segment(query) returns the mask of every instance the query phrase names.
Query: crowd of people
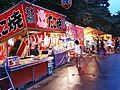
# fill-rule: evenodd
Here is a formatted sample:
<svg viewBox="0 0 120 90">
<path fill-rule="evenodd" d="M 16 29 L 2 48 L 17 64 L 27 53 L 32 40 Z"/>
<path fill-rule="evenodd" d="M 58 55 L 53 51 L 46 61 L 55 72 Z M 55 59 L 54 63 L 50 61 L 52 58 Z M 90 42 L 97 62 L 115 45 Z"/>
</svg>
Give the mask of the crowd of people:
<svg viewBox="0 0 120 90">
<path fill-rule="evenodd" d="M 112 53 L 116 53 L 120 52 L 120 42 L 118 38 L 117 37 L 113 39 L 110 37 L 107 38 L 107 40 L 105 40 L 102 38 L 96 37 L 98 38 L 93 38 L 93 41 L 90 45 L 90 41 L 86 41 L 85 49 L 83 49 L 79 43 L 79 40 L 75 40 L 75 45 L 74 49 L 75 53 L 76 63 L 77 65 L 75 66 L 79 67 L 80 65 L 79 66 L 80 63 L 80 59 L 83 57 L 81 57 L 84 52 L 87 53 L 92 53 L 100 55 L 98 56 L 107 57 L 105 56 Z"/>
<path fill-rule="evenodd" d="M 115 52 L 115 53 L 119 52 L 120 44 L 120 42 L 118 38 L 116 38 L 118 37 L 114 38 L 114 41 L 111 37 L 107 37 L 107 40 L 103 40 L 105 39 L 103 38 L 96 37 L 98 38 L 93 38 L 93 43 L 92 41 L 91 45 L 89 41 L 86 41 L 85 52 L 87 53 L 91 53 L 104 54 L 102 55 L 106 56 L 106 54 L 110 54 Z"/>
</svg>

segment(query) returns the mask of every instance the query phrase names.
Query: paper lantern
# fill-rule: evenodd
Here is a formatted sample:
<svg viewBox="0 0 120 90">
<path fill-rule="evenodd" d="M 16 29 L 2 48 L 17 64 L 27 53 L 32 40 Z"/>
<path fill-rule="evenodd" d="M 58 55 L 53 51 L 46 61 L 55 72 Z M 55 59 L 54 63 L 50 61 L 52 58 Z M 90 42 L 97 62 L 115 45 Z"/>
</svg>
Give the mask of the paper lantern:
<svg viewBox="0 0 120 90">
<path fill-rule="evenodd" d="M 61 0 L 61 4 L 63 8 L 68 9 L 72 6 L 72 0 Z"/>
</svg>

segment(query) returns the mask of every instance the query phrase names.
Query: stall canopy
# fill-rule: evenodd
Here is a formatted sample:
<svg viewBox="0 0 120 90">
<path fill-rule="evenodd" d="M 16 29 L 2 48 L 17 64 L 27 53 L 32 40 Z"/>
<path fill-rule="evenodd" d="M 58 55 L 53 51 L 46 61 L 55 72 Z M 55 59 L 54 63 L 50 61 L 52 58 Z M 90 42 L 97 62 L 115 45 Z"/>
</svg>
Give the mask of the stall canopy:
<svg viewBox="0 0 120 90">
<path fill-rule="evenodd" d="M 84 37 L 84 28 L 80 26 L 76 25 L 73 24 L 67 21 L 65 22 L 66 26 L 66 31 L 67 35 L 73 38 L 78 39 L 83 39 Z"/>
<path fill-rule="evenodd" d="M 76 30 L 75 29 L 75 25 L 67 21 L 65 21 L 66 27 L 66 31 L 67 37 L 74 38 L 76 38 L 77 34 Z"/>
<path fill-rule="evenodd" d="M 29 30 L 39 30 L 37 31 L 41 30 L 54 31 L 52 32 L 56 31 L 60 32 L 65 31 L 65 16 L 61 14 L 54 12 L 38 6 L 31 4 L 27 2 L 23 2 L 25 3 L 20 3 L 7 11 L 4 13 L 0 15 L 0 40 L 1 42 L 4 41 L 9 38 L 19 33 Z"/>
<path fill-rule="evenodd" d="M 94 29 L 90 27 L 86 27 L 85 29 L 84 27 L 84 33 L 85 35 L 92 34 L 94 36 L 99 36 L 105 34 L 105 32 L 103 32 L 100 30 Z"/>
</svg>

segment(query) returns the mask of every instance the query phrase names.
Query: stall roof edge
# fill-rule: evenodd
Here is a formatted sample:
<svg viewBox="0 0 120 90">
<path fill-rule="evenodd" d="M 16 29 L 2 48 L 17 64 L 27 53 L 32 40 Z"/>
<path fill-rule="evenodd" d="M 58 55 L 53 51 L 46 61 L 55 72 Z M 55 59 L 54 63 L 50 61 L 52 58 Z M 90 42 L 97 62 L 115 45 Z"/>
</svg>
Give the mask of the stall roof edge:
<svg viewBox="0 0 120 90">
<path fill-rule="evenodd" d="M 66 17 L 67 17 L 67 16 L 57 12 L 47 9 L 42 7 L 29 2 L 25 1 L 25 3 L 31 4 L 31 5 L 42 8 L 43 9 L 47 10 L 60 15 Z"/>
<path fill-rule="evenodd" d="M 16 35 L 20 35 L 21 36 L 25 34 L 26 34 L 27 30 L 26 29 L 28 28 L 24 28 L 22 29 L 18 32 L 12 35 L 5 38 L 1 40 L 0 41 L 3 42 L 11 38 L 12 37 L 14 37 Z"/>
<path fill-rule="evenodd" d="M 57 29 L 46 30 L 46 28 L 36 29 L 38 28 L 29 28 L 28 26 L 28 31 L 36 31 L 40 32 L 38 31 L 43 32 L 48 32 L 61 33 L 65 33 L 66 31 L 59 29 L 61 30 Z"/>
<path fill-rule="evenodd" d="M 0 16 L 6 13 L 12 9 L 16 7 L 20 4 L 27 3 L 37 7 L 39 7 L 43 9 L 47 10 L 56 14 L 58 14 L 65 17 L 66 19 L 67 16 L 57 12 L 47 9 L 37 5 L 30 3 L 26 1 L 22 2 L 24 1 L 20 1 L 20 2 L 13 6 L 9 8 L 5 11 L 1 13 L 0 12 Z"/>
</svg>

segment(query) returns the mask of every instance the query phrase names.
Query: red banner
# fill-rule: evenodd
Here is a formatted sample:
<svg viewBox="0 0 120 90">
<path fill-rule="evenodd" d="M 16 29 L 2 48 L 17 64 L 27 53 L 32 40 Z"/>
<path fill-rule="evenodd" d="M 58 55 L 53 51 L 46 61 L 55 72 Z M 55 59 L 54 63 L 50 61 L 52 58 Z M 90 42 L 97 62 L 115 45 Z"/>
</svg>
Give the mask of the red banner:
<svg viewBox="0 0 120 90">
<path fill-rule="evenodd" d="M 50 29 L 54 29 L 52 30 L 57 29 L 65 29 L 65 17 L 57 13 L 44 9 L 40 7 L 36 7 L 36 16 L 37 24 L 37 28 L 46 28 L 50 30 Z"/>
<path fill-rule="evenodd" d="M 51 30 L 55 31 L 56 30 L 65 30 L 65 16 L 58 13 L 53 12 L 51 11 L 37 6 L 29 3 L 27 2 L 23 3 L 22 3 L 9 10 L 1 15 L 0 16 L 0 40 L 5 39 L 7 36 L 7 38 L 19 31 L 23 29 L 21 28 L 27 27 L 39 29 Z"/>
<path fill-rule="evenodd" d="M 83 39 L 84 37 L 84 31 L 83 33 L 84 28 L 80 26 L 78 26 L 76 25 L 77 38 L 79 39 Z"/>
<path fill-rule="evenodd" d="M 31 28 L 43 29 L 50 30 L 58 30 L 62 29 L 60 30 L 65 30 L 65 16 L 58 13 L 56 13 L 54 12 L 43 8 L 29 3 L 27 2 L 25 3 L 24 4 L 25 18 L 26 18 L 27 26 Z"/>
<path fill-rule="evenodd" d="M 80 44 L 83 48 L 84 44 L 84 28 L 80 26 L 76 25 L 75 27 L 76 27 L 77 36 L 76 34 L 77 37 L 75 38 L 79 39 L 80 43 Z"/>
<path fill-rule="evenodd" d="M 27 27 L 35 28 L 36 26 L 36 19 L 35 12 L 36 14 L 35 10 L 35 7 L 31 4 L 27 3 L 23 3 L 24 11 L 26 21 L 27 25 Z"/>
<path fill-rule="evenodd" d="M 12 35 L 17 32 L 21 30 L 25 25 L 23 15 L 22 4 L 19 4 L 19 5 L 9 10 L 1 15 L 0 16 L 0 40 L 5 38 L 11 35 Z"/>
</svg>

